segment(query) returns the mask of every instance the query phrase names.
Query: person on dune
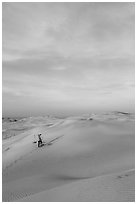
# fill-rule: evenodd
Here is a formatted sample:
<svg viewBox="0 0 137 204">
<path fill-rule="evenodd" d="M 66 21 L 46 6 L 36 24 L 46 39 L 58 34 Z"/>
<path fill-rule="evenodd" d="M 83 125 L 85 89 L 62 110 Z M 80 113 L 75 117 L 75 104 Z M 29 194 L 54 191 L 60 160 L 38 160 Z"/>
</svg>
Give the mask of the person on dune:
<svg viewBox="0 0 137 204">
<path fill-rule="evenodd" d="M 43 142 L 42 141 L 41 134 L 42 133 L 38 134 L 38 147 L 41 147 Z"/>
</svg>

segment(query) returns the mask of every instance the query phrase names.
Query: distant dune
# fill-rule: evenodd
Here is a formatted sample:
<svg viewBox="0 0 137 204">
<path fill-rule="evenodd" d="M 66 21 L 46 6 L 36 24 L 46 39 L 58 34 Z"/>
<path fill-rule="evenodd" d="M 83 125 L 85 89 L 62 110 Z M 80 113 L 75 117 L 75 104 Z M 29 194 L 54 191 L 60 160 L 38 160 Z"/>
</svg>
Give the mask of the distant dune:
<svg viewBox="0 0 137 204">
<path fill-rule="evenodd" d="M 49 117 L 37 117 L 27 118 L 16 121 L 16 128 L 27 128 L 22 133 L 10 136 L 10 138 L 3 140 L 3 201 L 59 201 L 57 202 L 66 201 L 101 201 L 120 201 L 126 202 L 134 201 L 134 151 L 135 143 L 134 120 L 134 114 L 119 112 L 111 112 L 113 113 L 96 114 L 92 114 L 74 117 L 69 117 L 65 119 L 61 119 Z M 35 140 L 36 142 L 38 133 L 42 133 L 42 137 L 45 142 L 44 146 L 38 149 Z M 3 127 L 4 131 L 15 129 L 14 125 L 8 125 L 14 122 L 4 121 Z"/>
</svg>

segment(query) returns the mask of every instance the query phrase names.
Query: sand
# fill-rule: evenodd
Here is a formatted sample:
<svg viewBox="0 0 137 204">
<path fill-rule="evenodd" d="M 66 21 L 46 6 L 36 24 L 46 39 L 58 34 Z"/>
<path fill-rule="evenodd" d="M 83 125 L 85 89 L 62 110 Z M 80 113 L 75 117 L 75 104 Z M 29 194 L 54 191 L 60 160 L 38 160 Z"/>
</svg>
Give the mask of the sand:
<svg viewBox="0 0 137 204">
<path fill-rule="evenodd" d="M 86 179 L 81 181 L 74 182 L 70 184 L 64 185 L 60 187 L 53 188 L 53 189 L 41 192 L 27 197 L 19 200 L 17 201 L 23 202 L 27 201 L 28 202 L 36 202 L 40 201 L 43 202 L 47 200 L 47 201 L 52 202 L 85 202 L 83 201 L 92 202 L 134 202 L 135 198 L 134 197 L 134 188 L 135 190 L 134 181 L 135 177 L 134 176 L 134 170 L 129 170 L 131 171 L 127 171 L 117 174 L 110 175 L 100 176 L 90 179 Z"/>
<path fill-rule="evenodd" d="M 131 202 L 135 200 L 134 183 L 134 149 L 135 145 L 134 120 L 133 114 L 109 113 L 109 114 L 72 117 L 64 119 L 50 119 L 51 126 L 47 126 L 49 120 L 45 121 L 42 117 L 37 120 L 35 118 L 35 124 L 33 128 L 8 139 L 3 140 L 3 201 L 34 201 L 46 201 L 44 202 L 52 201 L 63 202 L 72 201 L 89 201 L 93 202 L 98 201 L 102 202 L 115 201 Z M 38 149 L 37 147 L 34 136 L 41 131 L 43 139 L 48 144 Z M 31 118 L 31 126 L 33 123 L 33 118 Z M 53 141 L 49 143 L 52 139 Z"/>
</svg>

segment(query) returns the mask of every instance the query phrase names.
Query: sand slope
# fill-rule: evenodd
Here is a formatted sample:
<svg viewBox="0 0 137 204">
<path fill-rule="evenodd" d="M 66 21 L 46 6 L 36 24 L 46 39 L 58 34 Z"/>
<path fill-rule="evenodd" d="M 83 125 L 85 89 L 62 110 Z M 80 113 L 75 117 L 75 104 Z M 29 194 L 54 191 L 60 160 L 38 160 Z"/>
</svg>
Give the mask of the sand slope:
<svg viewBox="0 0 137 204">
<path fill-rule="evenodd" d="M 114 119 L 107 118 L 106 120 L 99 117 L 92 120 L 86 117 L 73 117 L 62 120 L 58 120 L 54 125 L 47 128 L 47 124 L 40 126 L 40 120 L 38 126 L 17 136 L 4 141 L 3 146 L 3 201 L 14 201 L 26 197 L 26 201 L 34 200 L 40 201 L 70 201 L 69 192 L 72 196 L 72 201 L 99 201 L 109 201 L 112 196 L 113 201 L 134 201 L 134 180 L 132 171 L 126 177 L 124 172 L 134 169 L 134 121 L 127 116 L 121 116 L 117 117 L 116 113 Z M 39 132 L 42 132 L 43 139 L 47 142 L 57 138 L 50 145 L 44 146 L 41 148 L 37 148 L 33 141 L 35 140 L 34 135 Z M 122 175 L 122 179 L 116 179 L 119 174 Z M 103 195 L 97 198 L 96 192 Z M 124 192 L 121 194 L 117 193 L 118 187 L 120 192 Z M 110 174 L 115 176 L 107 176 Z M 94 190 L 92 186 L 96 186 Z M 110 191 L 106 190 L 110 187 Z M 64 197 L 60 196 L 64 193 Z"/>
<path fill-rule="evenodd" d="M 134 181 L 135 179 L 135 175 L 133 170 L 129 170 L 131 171 L 126 171 L 120 174 L 108 175 L 96 177 L 91 179 L 87 179 L 71 183 L 71 184 L 64 185 L 60 187 L 53 188 L 53 189 L 42 192 L 16 201 L 21 202 L 36 202 L 40 201 L 42 202 L 46 201 L 51 202 L 85 202 L 83 201 L 91 202 L 89 201 L 96 202 L 133 202 L 135 201 L 135 197 L 134 193 L 135 187 Z"/>
</svg>

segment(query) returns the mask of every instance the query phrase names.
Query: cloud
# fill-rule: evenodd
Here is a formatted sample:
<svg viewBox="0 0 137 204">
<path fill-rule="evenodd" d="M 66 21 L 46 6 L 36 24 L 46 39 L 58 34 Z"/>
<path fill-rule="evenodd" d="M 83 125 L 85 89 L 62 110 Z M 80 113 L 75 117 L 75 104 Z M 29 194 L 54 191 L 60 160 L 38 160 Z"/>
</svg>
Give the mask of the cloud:
<svg viewBox="0 0 137 204">
<path fill-rule="evenodd" d="M 37 54 L 39 57 L 39 51 L 45 53 L 54 51 L 65 57 L 76 55 L 78 52 L 81 56 L 85 51 L 87 55 L 93 56 L 97 54 L 107 52 L 106 55 L 111 51 L 112 54 L 116 54 L 115 50 L 119 51 L 119 47 L 122 55 L 125 51 L 130 53 L 134 45 L 134 16 L 133 3 L 110 3 L 112 4 L 105 3 L 101 4 L 85 3 L 68 3 L 66 4 L 62 3 L 58 4 L 48 3 L 3 3 L 3 46 L 6 51 L 12 50 L 14 47 L 23 58 L 28 56 L 26 54 L 30 53 L 31 57 L 33 52 L 38 50 Z M 108 43 L 112 43 L 110 47 Z M 124 48 L 128 45 L 128 49 Z M 36 52 L 34 56 L 36 58 Z"/>
<path fill-rule="evenodd" d="M 84 107 L 94 107 L 99 108 L 100 102 L 107 103 L 109 100 L 109 105 L 113 107 L 115 98 L 117 98 L 117 102 L 121 107 L 122 101 L 126 98 L 128 102 L 134 98 L 133 88 L 134 80 L 134 68 L 135 64 L 134 59 L 135 52 L 134 47 L 135 38 L 134 33 L 134 22 L 135 20 L 134 3 L 57 3 L 13 3 L 3 2 L 3 72 L 4 106 L 8 107 L 8 102 L 11 96 L 18 100 L 21 104 L 25 103 L 25 109 L 35 100 L 38 105 L 39 100 L 43 109 L 47 105 L 53 110 L 62 108 L 67 109 L 69 105 L 75 104 L 75 108 L 81 109 L 81 101 Z M 25 100 L 25 96 L 29 97 L 29 103 Z"/>
</svg>

